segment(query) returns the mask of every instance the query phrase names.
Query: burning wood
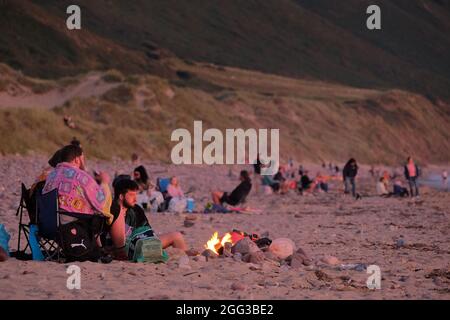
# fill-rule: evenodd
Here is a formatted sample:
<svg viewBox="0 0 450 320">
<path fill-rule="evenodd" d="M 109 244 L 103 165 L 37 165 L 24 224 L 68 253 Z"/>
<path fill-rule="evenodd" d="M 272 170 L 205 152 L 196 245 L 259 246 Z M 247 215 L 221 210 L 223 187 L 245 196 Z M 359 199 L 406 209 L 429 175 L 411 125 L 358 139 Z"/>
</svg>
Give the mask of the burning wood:
<svg viewBox="0 0 450 320">
<path fill-rule="evenodd" d="M 230 244 L 230 249 L 233 244 L 232 237 L 231 233 L 227 233 L 220 239 L 219 240 L 218 232 L 215 232 L 211 238 L 212 239 L 208 240 L 206 246 L 205 244 L 205 249 L 211 251 L 217 255 L 221 255 L 226 244 Z"/>
</svg>

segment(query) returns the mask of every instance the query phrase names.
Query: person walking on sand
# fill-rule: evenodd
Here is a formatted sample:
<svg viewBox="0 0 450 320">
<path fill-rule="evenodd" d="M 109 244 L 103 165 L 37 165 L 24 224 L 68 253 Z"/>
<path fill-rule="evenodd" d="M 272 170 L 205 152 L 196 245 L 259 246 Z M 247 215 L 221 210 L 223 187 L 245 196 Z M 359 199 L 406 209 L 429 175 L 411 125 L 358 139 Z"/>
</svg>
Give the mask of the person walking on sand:
<svg viewBox="0 0 450 320">
<path fill-rule="evenodd" d="M 410 190 L 410 195 L 411 197 L 415 196 L 418 197 L 419 195 L 418 182 L 417 180 L 420 175 L 419 168 L 415 163 L 411 156 L 407 158 L 407 162 L 404 168 L 404 172 L 406 180 L 409 182 Z M 415 193 L 415 195 L 413 191 L 413 187 L 414 187 Z"/>
<path fill-rule="evenodd" d="M 349 195 L 350 191 L 349 190 L 351 184 L 353 198 L 354 197 L 358 199 L 360 197 L 356 192 L 356 186 L 355 179 L 358 173 L 358 166 L 355 159 L 351 158 L 346 164 L 343 169 L 343 177 L 345 189 L 344 193 Z"/>
</svg>

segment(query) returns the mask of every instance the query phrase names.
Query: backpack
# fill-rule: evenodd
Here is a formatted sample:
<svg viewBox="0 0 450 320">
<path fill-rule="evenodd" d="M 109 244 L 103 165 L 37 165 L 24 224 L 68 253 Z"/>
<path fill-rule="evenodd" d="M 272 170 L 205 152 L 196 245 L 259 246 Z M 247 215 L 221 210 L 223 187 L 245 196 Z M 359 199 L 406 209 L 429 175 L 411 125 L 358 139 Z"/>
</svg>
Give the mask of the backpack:
<svg viewBox="0 0 450 320">
<path fill-rule="evenodd" d="M 140 262 L 150 262 L 154 263 L 165 262 L 168 260 L 168 256 L 166 252 L 162 248 L 162 244 L 160 240 L 154 233 L 150 226 L 146 225 L 137 228 L 133 230 L 132 234 L 127 238 L 126 243 L 125 249 L 128 255 L 129 261 Z"/>
<path fill-rule="evenodd" d="M 100 247 L 98 247 L 95 235 L 99 233 L 101 226 L 95 223 L 100 223 L 93 218 L 92 220 L 78 220 L 59 226 L 58 232 L 59 238 L 59 244 L 66 259 L 66 262 L 78 261 L 82 262 L 87 261 L 97 262 L 101 258 L 102 254 Z"/>
</svg>

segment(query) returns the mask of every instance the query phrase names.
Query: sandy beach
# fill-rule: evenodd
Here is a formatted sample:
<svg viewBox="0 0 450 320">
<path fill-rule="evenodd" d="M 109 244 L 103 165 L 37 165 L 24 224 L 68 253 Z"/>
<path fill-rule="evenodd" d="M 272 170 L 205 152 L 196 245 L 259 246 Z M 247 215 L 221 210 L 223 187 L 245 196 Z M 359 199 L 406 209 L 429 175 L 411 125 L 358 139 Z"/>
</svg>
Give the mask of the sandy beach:
<svg viewBox="0 0 450 320">
<path fill-rule="evenodd" d="M 216 230 L 222 235 L 235 229 L 258 234 L 268 233 L 271 239 L 288 238 L 294 241 L 297 249 L 302 248 L 313 261 L 313 265 L 293 267 L 268 260 L 258 264 L 245 263 L 232 258 L 199 259 L 190 257 L 188 264 L 181 264 L 177 250 L 168 251 L 172 258 L 165 264 L 148 264 L 114 261 L 110 264 L 76 263 L 81 269 L 81 290 L 69 290 L 66 286 L 68 265 L 51 262 L 21 261 L 12 258 L 0 264 L 0 299 L 268 299 L 450 299 L 450 194 L 426 187 L 421 188 L 421 197 L 417 199 L 378 198 L 375 194 L 375 182 L 369 175 L 368 168 L 363 166 L 357 185 L 364 197 L 358 201 L 343 195 L 341 182 L 333 182 L 329 193 L 301 196 L 293 191 L 286 195 L 268 195 L 252 190 L 248 200 L 248 206 L 261 210 L 261 213 L 229 214 L 193 214 L 147 213 L 147 217 L 157 234 L 177 230 L 183 233 L 188 245 L 202 252 L 206 242 Z M 0 158 L 0 221 L 11 235 L 10 248 L 15 250 L 17 243 L 17 230 L 18 218 L 14 215 L 20 199 L 20 182 L 30 185 L 46 163 L 45 157 L 30 157 L 8 156 Z M 228 167 L 171 166 L 144 162 L 153 181 L 158 177 L 177 175 L 184 189 L 195 188 L 192 194 L 196 201 L 196 210 L 203 210 L 212 189 L 231 190 L 237 183 L 238 171 L 249 166 L 234 166 L 230 177 Z M 381 290 L 368 290 L 366 283 L 369 274 L 364 270 L 343 270 L 342 265 L 356 264 L 379 265 L 381 272 Z M 129 173 L 136 166 L 126 161 L 92 161 L 88 159 L 89 169 L 105 170 L 112 176 L 116 173 Z M 195 217 L 194 226 L 184 227 L 185 216 Z M 313 177 L 321 167 L 304 164 Z M 429 167 L 430 172 L 439 173 L 439 167 Z M 397 239 L 403 239 L 399 247 Z"/>
</svg>

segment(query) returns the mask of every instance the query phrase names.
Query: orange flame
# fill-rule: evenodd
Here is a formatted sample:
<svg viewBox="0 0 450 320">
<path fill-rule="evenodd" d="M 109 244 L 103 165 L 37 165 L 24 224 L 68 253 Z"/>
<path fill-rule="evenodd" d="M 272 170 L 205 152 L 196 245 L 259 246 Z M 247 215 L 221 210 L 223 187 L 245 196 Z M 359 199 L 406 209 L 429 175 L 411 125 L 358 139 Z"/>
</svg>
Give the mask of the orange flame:
<svg viewBox="0 0 450 320">
<path fill-rule="evenodd" d="M 225 245 L 226 242 L 232 243 L 231 237 L 232 238 L 230 233 L 225 234 L 223 238 L 219 241 L 218 232 L 214 232 L 214 233 L 210 240 L 208 240 L 206 245 L 204 246 L 205 248 L 210 250 L 216 254 L 217 255 L 219 255 L 218 250 Z"/>
</svg>

